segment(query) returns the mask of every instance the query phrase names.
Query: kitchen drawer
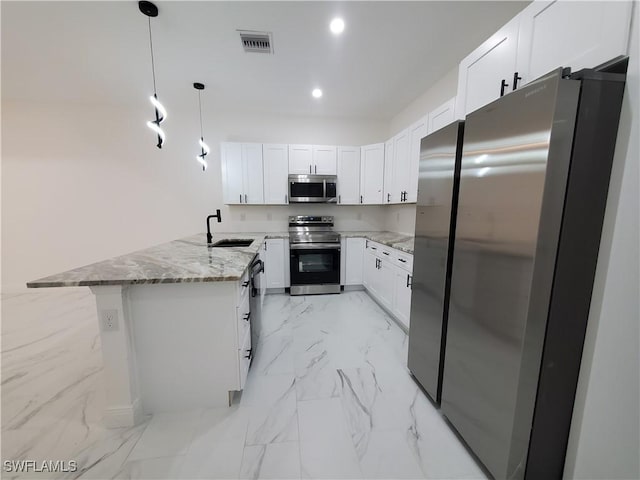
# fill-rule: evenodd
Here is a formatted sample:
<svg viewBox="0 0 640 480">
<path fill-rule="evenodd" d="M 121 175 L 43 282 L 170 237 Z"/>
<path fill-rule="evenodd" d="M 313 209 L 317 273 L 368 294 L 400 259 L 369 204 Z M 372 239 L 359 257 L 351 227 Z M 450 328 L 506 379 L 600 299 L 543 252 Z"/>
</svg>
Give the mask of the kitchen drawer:
<svg viewBox="0 0 640 480">
<path fill-rule="evenodd" d="M 247 332 L 250 332 L 250 309 L 249 296 L 248 294 L 243 297 L 242 302 L 236 309 L 237 313 L 237 328 L 238 334 L 237 338 L 238 344 L 238 348 L 241 348 L 242 344 L 246 338 Z"/>
<path fill-rule="evenodd" d="M 377 242 L 372 241 L 370 240 L 366 240 L 366 250 L 370 251 L 376 255 L 381 255 L 381 252 L 383 245 Z"/>
<path fill-rule="evenodd" d="M 413 255 L 399 251 L 394 249 L 393 252 L 393 258 L 396 265 L 409 273 L 412 273 L 413 267 Z"/>
<path fill-rule="evenodd" d="M 249 331 L 249 333 L 243 343 L 243 347 L 238 350 L 239 380 L 240 389 L 241 391 L 244 387 L 252 357 L 251 340 L 251 336 Z"/>
</svg>

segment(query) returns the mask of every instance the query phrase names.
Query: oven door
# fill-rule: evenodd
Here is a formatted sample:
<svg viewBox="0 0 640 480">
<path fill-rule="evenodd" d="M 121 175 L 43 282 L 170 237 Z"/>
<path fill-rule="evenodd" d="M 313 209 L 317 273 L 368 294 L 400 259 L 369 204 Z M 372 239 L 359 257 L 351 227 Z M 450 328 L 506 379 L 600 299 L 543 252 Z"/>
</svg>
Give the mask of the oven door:
<svg viewBox="0 0 640 480">
<path fill-rule="evenodd" d="M 310 243 L 308 244 L 290 244 L 290 253 L 291 294 L 340 293 L 340 244 L 326 244 Z"/>
</svg>

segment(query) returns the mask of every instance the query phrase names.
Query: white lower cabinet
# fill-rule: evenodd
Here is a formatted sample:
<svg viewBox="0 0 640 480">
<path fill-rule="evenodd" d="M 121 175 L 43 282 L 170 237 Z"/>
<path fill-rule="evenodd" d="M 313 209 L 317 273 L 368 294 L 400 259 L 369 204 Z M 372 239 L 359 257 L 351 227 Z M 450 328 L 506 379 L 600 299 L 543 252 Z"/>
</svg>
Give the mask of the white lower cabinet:
<svg viewBox="0 0 640 480">
<path fill-rule="evenodd" d="M 285 266 L 289 263 L 284 260 L 288 255 L 288 248 L 285 249 L 285 239 L 265 239 L 260 254 L 260 258 L 263 259 L 266 288 L 286 288 L 286 283 Z"/>
<path fill-rule="evenodd" d="M 365 240 L 364 253 L 363 284 L 371 296 L 401 323 L 404 327 L 409 328 L 410 309 L 411 303 L 412 263 L 413 259 L 412 255 L 408 254 L 369 240 Z"/>
<path fill-rule="evenodd" d="M 345 241 L 344 255 L 345 261 L 345 268 L 343 285 L 363 285 L 364 249 L 364 244 L 365 240 L 362 238 L 347 238 Z"/>
</svg>

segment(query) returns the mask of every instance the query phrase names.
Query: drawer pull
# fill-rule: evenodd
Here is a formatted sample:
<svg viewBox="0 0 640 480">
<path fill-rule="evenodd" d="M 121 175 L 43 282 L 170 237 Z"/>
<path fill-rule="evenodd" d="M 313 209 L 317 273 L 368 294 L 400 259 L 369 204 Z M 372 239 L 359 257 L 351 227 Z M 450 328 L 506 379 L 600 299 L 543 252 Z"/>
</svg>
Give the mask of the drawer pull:
<svg viewBox="0 0 640 480">
<path fill-rule="evenodd" d="M 250 281 L 248 280 L 242 283 L 242 287 L 247 287 L 249 285 Z"/>
<path fill-rule="evenodd" d="M 399 261 L 403 263 L 406 263 L 406 260 L 401 258 L 398 258 Z"/>
<path fill-rule="evenodd" d="M 377 250 L 377 248 L 372 246 L 368 248 L 371 248 L 373 250 Z"/>
<path fill-rule="evenodd" d="M 248 353 L 244 356 L 244 358 L 249 359 L 253 358 L 252 357 L 252 349 L 249 349 L 244 351 Z"/>
<path fill-rule="evenodd" d="M 387 255 L 391 255 L 387 252 L 383 251 L 383 254 L 389 256 Z"/>
<path fill-rule="evenodd" d="M 251 314 L 251 312 L 247 312 L 249 313 L 245 314 L 243 318 L 245 321 L 249 321 Z"/>
</svg>

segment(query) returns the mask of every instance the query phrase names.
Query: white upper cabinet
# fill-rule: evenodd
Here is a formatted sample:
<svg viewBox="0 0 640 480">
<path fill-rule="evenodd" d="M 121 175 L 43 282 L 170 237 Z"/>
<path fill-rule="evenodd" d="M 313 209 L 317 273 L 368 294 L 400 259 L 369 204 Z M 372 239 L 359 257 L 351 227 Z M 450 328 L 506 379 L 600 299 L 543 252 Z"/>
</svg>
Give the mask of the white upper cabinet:
<svg viewBox="0 0 640 480">
<path fill-rule="evenodd" d="M 289 174 L 302 174 L 337 175 L 337 148 L 333 146 L 301 145 L 289 145 Z"/>
<path fill-rule="evenodd" d="M 313 174 L 326 175 L 337 175 L 337 148 L 334 146 L 313 146 L 312 152 L 313 166 Z"/>
<path fill-rule="evenodd" d="M 383 195 L 385 160 L 385 144 L 379 143 L 361 147 L 360 152 L 360 166 L 361 164 L 360 187 L 361 203 L 366 204 L 384 204 Z"/>
<path fill-rule="evenodd" d="M 462 119 L 469 113 L 495 100 L 501 96 L 501 92 L 506 93 L 512 89 L 512 82 L 513 76 L 516 71 L 516 60 L 520 17 L 517 16 L 470 54 L 459 64 L 458 90 L 456 101 L 456 118 Z"/>
<path fill-rule="evenodd" d="M 602 1 L 535 1 L 480 46 L 460 63 L 455 114 L 461 120 L 469 113 L 559 67 L 570 67 L 573 71 L 597 66 L 619 55 L 627 55 L 632 6 L 632 2 Z"/>
<path fill-rule="evenodd" d="M 312 169 L 313 158 L 312 151 L 312 145 L 289 145 L 289 174 L 312 174 Z"/>
<path fill-rule="evenodd" d="M 263 179 L 262 145 L 251 143 L 221 143 L 221 157 L 223 196 L 225 204 L 264 204 Z"/>
<path fill-rule="evenodd" d="M 425 116 L 413 124 L 409 129 L 409 168 L 408 172 L 409 176 L 409 180 L 408 187 L 403 197 L 405 202 L 417 202 L 417 197 L 418 179 L 419 169 L 420 147 L 422 138 L 427 135 L 427 125 L 428 117 Z"/>
<path fill-rule="evenodd" d="M 385 142 L 384 159 L 384 170 L 383 193 L 383 204 L 388 204 L 392 202 L 392 198 L 393 182 L 394 182 L 393 175 L 394 149 L 394 140 L 393 138 Z"/>
<path fill-rule="evenodd" d="M 344 204 L 351 205 L 360 203 L 360 147 L 355 146 L 351 147 L 337 147 L 338 165 L 338 181 L 337 185 L 338 197 L 338 204 Z"/>
<path fill-rule="evenodd" d="M 521 14 L 517 70 L 523 84 L 533 80 L 560 66 L 571 67 L 573 71 L 597 66 L 619 55 L 627 54 L 632 2 L 605 1 L 583 2 L 559 1 L 541 1 L 530 4 Z"/>
<path fill-rule="evenodd" d="M 394 137 L 392 175 L 392 186 L 390 192 L 390 203 L 404 203 L 406 194 L 410 187 L 410 142 L 409 129 L 407 128 Z"/>
<path fill-rule="evenodd" d="M 288 204 L 288 183 L 287 181 L 289 168 L 288 155 L 288 145 L 284 144 L 263 144 L 262 149 L 264 173 L 264 194 L 265 204 Z"/>
<path fill-rule="evenodd" d="M 427 129 L 427 134 L 430 134 L 452 123 L 455 119 L 455 102 L 456 98 L 454 97 L 439 107 L 435 109 L 428 114 Z"/>
</svg>

